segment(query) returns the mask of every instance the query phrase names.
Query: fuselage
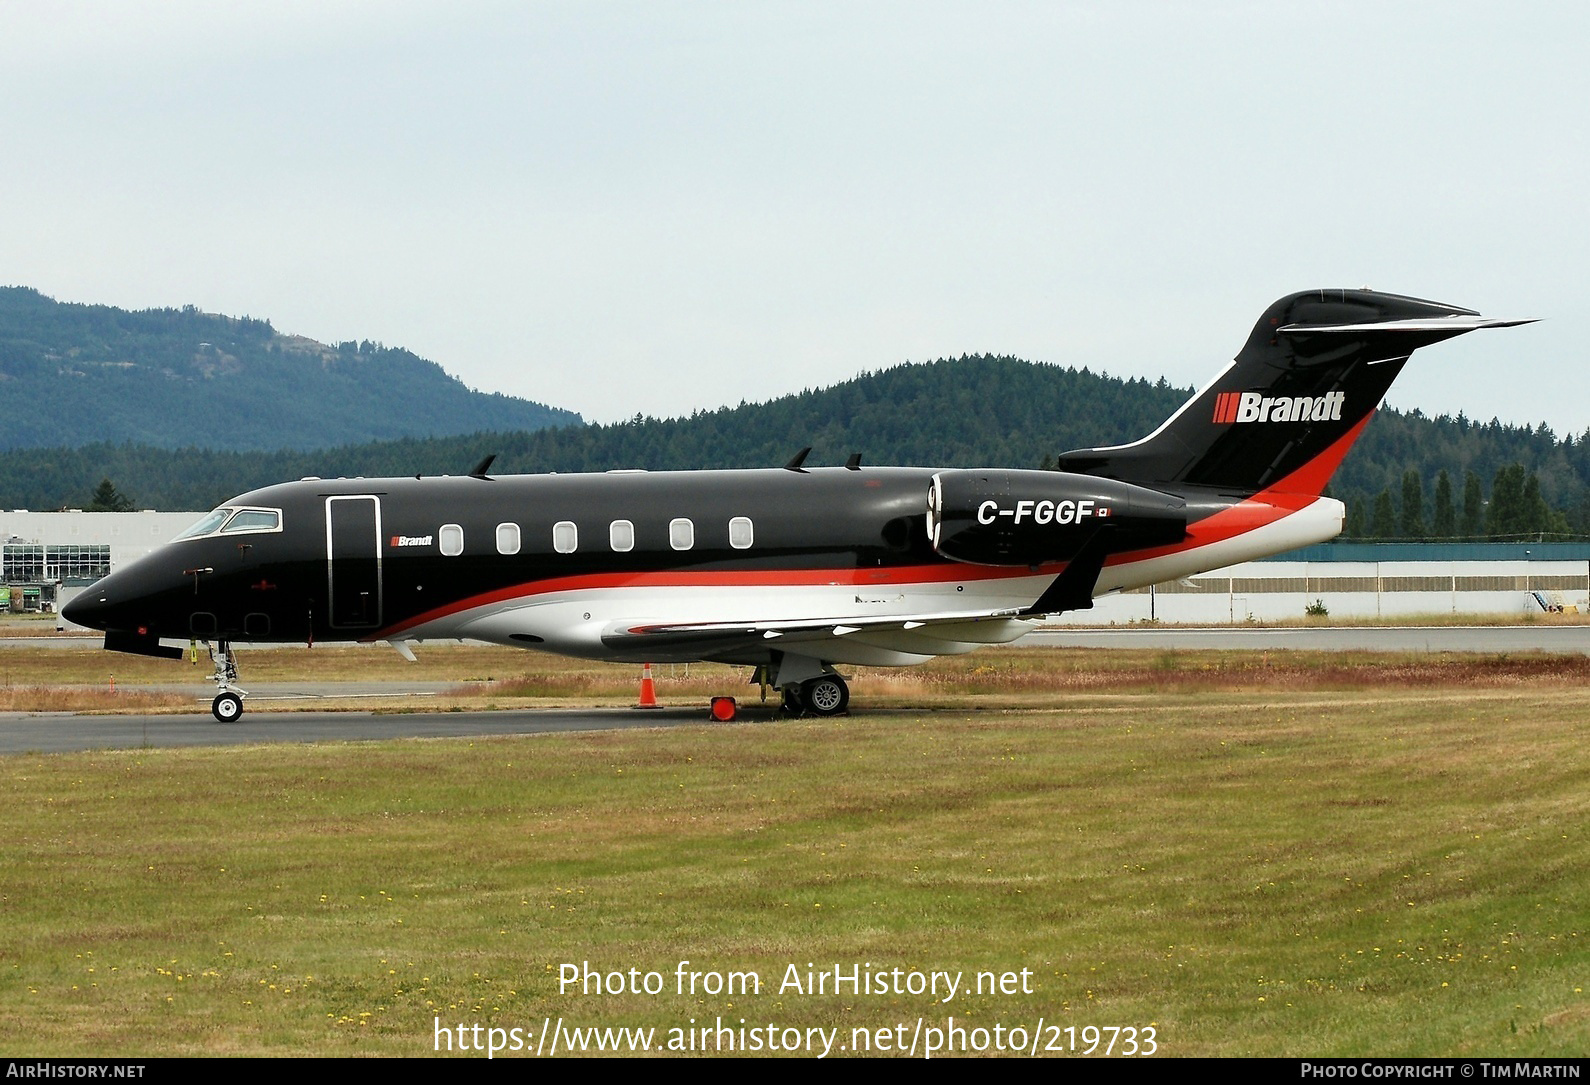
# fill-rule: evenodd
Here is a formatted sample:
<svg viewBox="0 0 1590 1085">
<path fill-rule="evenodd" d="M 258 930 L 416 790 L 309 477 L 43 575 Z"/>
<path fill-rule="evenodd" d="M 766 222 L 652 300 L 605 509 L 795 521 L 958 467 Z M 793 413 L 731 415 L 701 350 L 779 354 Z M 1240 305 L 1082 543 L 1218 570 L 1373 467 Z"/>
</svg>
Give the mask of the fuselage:
<svg viewBox="0 0 1590 1085">
<path fill-rule="evenodd" d="M 928 468 L 819 469 L 306 480 L 255 490 L 226 503 L 207 531 L 181 539 L 100 581 L 71 604 L 71 620 L 140 637 L 221 641 L 412 640 L 465 637 L 598 659 L 717 659 L 754 664 L 801 641 L 800 629 L 773 645 L 728 627 L 717 640 L 696 626 L 863 622 L 839 638 L 826 632 L 811 653 L 829 662 L 905 664 L 1025 633 L 1032 608 L 1067 565 L 1063 546 L 1052 561 L 977 563 L 945 558 L 935 546 L 928 506 L 936 472 Z M 1098 580 L 1097 593 L 1132 587 L 1328 537 L 1340 529 L 1340 504 L 1309 498 L 1285 508 L 1245 495 L 1157 495 L 1175 515 L 1173 532 L 1153 536 L 1158 545 L 1112 551 Z M 1057 533 L 1114 500 L 1113 532 L 1123 532 L 1124 484 L 1050 472 L 1004 472 L 997 479 L 1079 487 L 1073 500 L 984 499 L 970 515 L 994 521 L 999 500 L 1010 506 L 1004 518 L 1042 519 Z M 1248 509 L 1238 531 L 1218 527 L 1242 506 Z M 645 636 L 646 631 L 683 628 L 690 634 Z M 899 616 L 901 629 L 878 624 Z"/>
</svg>

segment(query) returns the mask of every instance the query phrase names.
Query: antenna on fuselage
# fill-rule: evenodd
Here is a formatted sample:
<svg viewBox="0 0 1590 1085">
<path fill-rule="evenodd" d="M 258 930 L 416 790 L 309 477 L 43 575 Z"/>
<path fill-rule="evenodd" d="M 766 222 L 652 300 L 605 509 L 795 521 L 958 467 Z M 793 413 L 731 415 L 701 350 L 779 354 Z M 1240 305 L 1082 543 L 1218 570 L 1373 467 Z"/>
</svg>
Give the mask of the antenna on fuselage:
<svg viewBox="0 0 1590 1085">
<path fill-rule="evenodd" d="M 472 478 L 489 479 L 487 472 L 496 457 L 496 453 L 486 455 L 469 474 Z"/>
<path fill-rule="evenodd" d="M 862 454 L 858 452 L 850 454 L 844 466 L 846 470 L 856 471 L 860 470 L 862 459 Z"/>
<path fill-rule="evenodd" d="M 799 451 L 789 462 L 784 465 L 784 469 L 799 473 L 805 473 L 802 465 L 812 450 L 811 446 L 807 446 Z"/>
</svg>

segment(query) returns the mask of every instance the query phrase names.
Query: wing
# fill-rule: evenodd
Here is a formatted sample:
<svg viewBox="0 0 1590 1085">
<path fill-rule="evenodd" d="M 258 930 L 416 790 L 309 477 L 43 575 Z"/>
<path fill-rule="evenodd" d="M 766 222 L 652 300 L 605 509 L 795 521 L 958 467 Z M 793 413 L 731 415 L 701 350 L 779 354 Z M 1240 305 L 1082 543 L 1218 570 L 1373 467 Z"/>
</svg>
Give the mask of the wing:
<svg viewBox="0 0 1590 1085">
<path fill-rule="evenodd" d="M 882 665 L 924 661 L 936 655 L 962 653 L 990 643 L 1004 643 L 1021 637 L 1033 626 L 1019 607 L 1001 610 L 956 611 L 885 617 L 671 623 L 651 620 L 612 623 L 602 632 L 602 644 L 616 653 L 632 657 L 664 658 L 671 655 L 736 662 L 755 661 L 774 651 L 810 656 L 829 661 Z"/>
<path fill-rule="evenodd" d="M 962 654 L 991 643 L 1009 643 L 1032 629 L 1038 616 L 1092 607 L 1092 593 L 1107 555 L 1103 533 L 1096 533 L 1031 606 L 994 609 L 954 610 L 901 615 L 859 617 L 850 615 L 828 619 L 779 619 L 720 622 L 671 622 L 647 620 L 611 623 L 600 636 L 605 648 L 632 658 L 664 659 L 664 653 L 728 662 L 761 662 L 773 651 L 806 655 L 827 661 L 887 666 L 924 662 L 937 655 Z"/>
</svg>

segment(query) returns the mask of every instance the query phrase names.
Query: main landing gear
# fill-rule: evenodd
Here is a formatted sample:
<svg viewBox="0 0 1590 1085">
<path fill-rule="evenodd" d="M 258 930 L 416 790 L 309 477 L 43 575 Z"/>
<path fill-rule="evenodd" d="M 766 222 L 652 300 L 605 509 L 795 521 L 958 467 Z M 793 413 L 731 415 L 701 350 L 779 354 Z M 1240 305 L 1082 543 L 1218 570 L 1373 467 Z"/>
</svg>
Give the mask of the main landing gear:
<svg viewBox="0 0 1590 1085">
<path fill-rule="evenodd" d="M 770 689 L 777 688 L 781 695 L 781 708 L 783 715 L 793 717 L 809 715 L 827 717 L 844 714 L 848 710 L 849 690 L 844 678 L 832 670 L 831 665 L 815 658 L 774 652 L 769 663 L 758 666 L 751 677 L 751 684 L 760 686 L 764 702 Z"/>
<path fill-rule="evenodd" d="M 826 674 L 795 685 L 783 686 L 782 691 L 782 708 L 787 715 L 798 716 L 808 714 L 819 716 L 835 716 L 844 713 L 848 707 L 849 695 L 848 687 L 843 678 L 836 674 Z"/>
<path fill-rule="evenodd" d="M 215 671 L 209 679 L 217 684 L 218 693 L 212 702 L 211 710 L 216 720 L 222 723 L 235 722 L 242 714 L 246 691 L 237 686 L 238 672 L 235 656 L 228 641 L 220 641 L 214 648 L 206 642 Z"/>
</svg>

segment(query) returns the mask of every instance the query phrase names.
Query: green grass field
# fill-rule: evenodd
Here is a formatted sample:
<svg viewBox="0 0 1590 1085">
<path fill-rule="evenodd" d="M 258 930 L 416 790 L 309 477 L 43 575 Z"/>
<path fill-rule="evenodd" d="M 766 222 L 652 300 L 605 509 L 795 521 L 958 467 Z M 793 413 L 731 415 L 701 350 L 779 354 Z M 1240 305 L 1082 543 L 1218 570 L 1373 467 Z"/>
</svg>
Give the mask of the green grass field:
<svg viewBox="0 0 1590 1085">
<path fill-rule="evenodd" d="M 715 1023 L 838 1029 L 836 1045 L 901 1024 L 1040 1030 L 1152 1026 L 1159 1055 L 1581 1054 L 1590 1044 L 1589 758 L 1581 663 L 1563 660 L 1356 660 L 1054 653 L 987 652 L 917 673 L 922 686 L 874 691 L 887 706 L 842 719 L 495 739 L 15 756 L 0 760 L 5 818 L 0 850 L 0 1054 L 428 1054 L 436 1027 L 649 1026 L 662 1046 L 670 1028 Z M 778 989 L 792 963 L 801 974 L 852 968 L 1029 974 L 1031 993 L 815 994 Z M 601 971 L 658 972 L 661 994 L 559 992 L 559 967 L 586 961 Z M 675 993 L 681 960 L 694 972 L 756 972 L 761 993 Z"/>
</svg>

